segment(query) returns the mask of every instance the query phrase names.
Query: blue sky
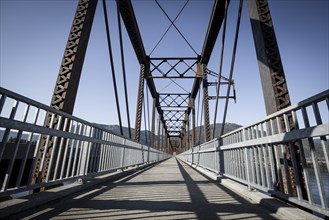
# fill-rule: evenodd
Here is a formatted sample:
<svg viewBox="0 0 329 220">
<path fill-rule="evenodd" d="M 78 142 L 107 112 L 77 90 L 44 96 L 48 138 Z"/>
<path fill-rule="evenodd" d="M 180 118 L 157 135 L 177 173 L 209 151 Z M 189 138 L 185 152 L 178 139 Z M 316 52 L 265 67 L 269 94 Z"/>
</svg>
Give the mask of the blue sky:
<svg viewBox="0 0 329 220">
<path fill-rule="evenodd" d="M 0 86 L 23 95 L 49 105 L 77 3 L 75 0 L 63 0 L 59 1 L 51 0 L 0 0 Z M 327 0 L 278 0 L 269 2 L 275 30 L 292 103 L 296 103 L 329 88 L 328 71 L 328 18 L 329 4 Z M 89 121 L 106 124 L 118 124 L 107 46 L 102 4 L 99 0 L 82 74 L 74 112 L 74 115 Z M 237 96 L 237 103 L 230 102 L 227 121 L 245 125 L 265 117 L 265 110 L 257 63 L 246 2 L 244 3 L 234 74 L 235 85 Z M 201 52 L 213 2 L 209 0 L 191 0 L 175 23 L 197 52 Z M 147 54 L 149 54 L 167 28 L 171 24 L 153 0 L 132 1 Z M 137 86 L 139 71 L 139 66 L 125 30 L 123 36 L 125 48 L 125 58 L 128 81 L 130 113 L 133 127 L 135 115 Z M 168 56 L 196 56 L 174 28 L 171 28 L 167 35 L 154 51 L 151 57 Z M 107 0 L 113 50 L 115 57 L 117 78 L 119 86 L 120 103 L 123 124 L 128 125 L 125 111 L 117 28 L 115 1 Z M 229 71 L 237 12 L 238 1 L 232 0 L 230 7 L 224 61 L 224 76 L 228 76 Z M 174 18 L 186 1 L 159 1 L 170 17 Z M 221 31 L 207 68 L 218 72 L 221 35 Z M 221 122 L 223 101 L 219 105 L 218 122 Z M 159 90 L 167 85 L 166 81 L 157 84 Z M 181 85 L 190 91 L 191 85 L 187 82 Z M 211 123 L 213 119 L 213 100 L 210 104 L 211 110 Z M 172 90 L 177 89 L 173 84 Z M 216 94 L 210 90 L 211 95 Z"/>
</svg>

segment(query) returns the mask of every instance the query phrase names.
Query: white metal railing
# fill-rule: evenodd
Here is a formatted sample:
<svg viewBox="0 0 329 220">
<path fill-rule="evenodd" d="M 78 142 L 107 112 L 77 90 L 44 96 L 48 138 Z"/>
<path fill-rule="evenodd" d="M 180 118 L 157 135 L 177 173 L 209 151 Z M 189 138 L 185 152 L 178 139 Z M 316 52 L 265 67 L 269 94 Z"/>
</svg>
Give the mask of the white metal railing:
<svg viewBox="0 0 329 220">
<path fill-rule="evenodd" d="M 90 178 L 94 176 L 108 173 L 131 166 L 139 165 L 153 162 L 163 160 L 171 156 L 157 149 L 131 141 L 99 126 L 80 119 L 12 92 L 0 87 L 0 197 L 11 194 L 74 180 L 81 178 Z M 33 185 L 31 182 L 34 168 L 37 162 L 40 164 L 40 172 L 46 160 L 44 155 L 41 161 L 37 161 L 37 155 L 42 143 L 41 138 L 43 138 L 45 143 L 45 153 L 51 140 L 53 143 L 51 156 L 49 160 L 47 176 L 45 181 L 41 183 L 37 181 Z M 47 115 L 51 117 L 50 126 L 45 126 Z M 60 129 L 64 127 L 68 129 Z"/>
<path fill-rule="evenodd" d="M 223 135 L 220 139 L 216 139 L 187 151 L 177 156 L 179 158 L 195 165 L 200 166 L 224 176 L 235 180 L 246 185 L 250 188 L 256 188 L 319 213 L 329 216 L 328 200 L 329 198 L 329 151 L 328 147 L 329 127 L 328 121 L 329 111 L 329 89 L 323 92 L 303 101 L 268 116 L 262 120 L 248 126 L 240 128 L 227 134 Z M 300 162 L 290 158 L 295 158 L 295 153 L 299 154 Z M 296 190 L 291 183 L 293 180 L 296 184 Z M 296 174 L 301 173 L 301 175 L 292 175 L 291 169 Z"/>
</svg>

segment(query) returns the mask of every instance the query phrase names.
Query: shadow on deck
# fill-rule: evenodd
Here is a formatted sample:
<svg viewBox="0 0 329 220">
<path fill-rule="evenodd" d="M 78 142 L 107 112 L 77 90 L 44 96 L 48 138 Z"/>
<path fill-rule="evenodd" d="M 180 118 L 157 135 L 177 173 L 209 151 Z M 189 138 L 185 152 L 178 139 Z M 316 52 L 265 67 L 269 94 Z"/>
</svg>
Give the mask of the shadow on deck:
<svg viewBox="0 0 329 220">
<path fill-rule="evenodd" d="M 262 205 L 263 200 L 258 203 L 237 194 L 226 187 L 206 177 L 185 164 L 173 158 L 171 158 L 155 166 L 115 181 L 105 182 L 94 187 L 43 205 L 39 207 L 10 217 L 12 219 L 84 219 L 208 219 L 286 219 L 290 217 L 278 213 L 276 209 L 268 209 Z M 281 208 L 285 206 L 290 207 L 284 204 Z"/>
</svg>

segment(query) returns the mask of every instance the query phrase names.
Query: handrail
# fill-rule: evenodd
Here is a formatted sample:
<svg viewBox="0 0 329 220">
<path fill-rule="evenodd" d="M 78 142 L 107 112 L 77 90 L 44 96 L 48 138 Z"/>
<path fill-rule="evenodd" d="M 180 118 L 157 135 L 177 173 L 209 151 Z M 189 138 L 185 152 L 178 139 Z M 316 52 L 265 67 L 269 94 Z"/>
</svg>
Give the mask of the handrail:
<svg viewBox="0 0 329 220">
<path fill-rule="evenodd" d="M 267 116 L 263 119 L 252 124 L 235 130 L 219 138 L 193 148 L 178 155 L 178 158 L 196 166 L 200 166 L 216 173 L 220 176 L 227 177 L 246 185 L 251 189 L 253 188 L 266 192 L 303 207 L 318 213 L 329 216 L 329 189 L 328 185 L 329 171 L 329 150 L 328 146 L 329 128 L 328 120 L 329 104 L 329 89 L 303 101 Z M 295 180 L 297 184 L 296 189 L 292 189 L 291 179 Z M 295 160 L 295 151 L 299 154 L 297 157 L 300 161 Z M 294 170 L 295 176 L 290 172 L 290 168 Z M 302 173 L 301 177 L 295 174 L 298 173 Z M 286 155 L 291 153 L 291 159 Z M 218 144 L 214 146 L 215 141 Z M 302 188 L 302 182 L 305 188 Z"/>
<path fill-rule="evenodd" d="M 86 179 L 124 169 L 128 167 L 150 163 L 163 160 L 171 156 L 171 155 L 154 148 L 133 141 L 116 134 L 109 130 L 99 125 L 91 123 L 58 110 L 8 90 L 0 87 L 0 197 L 34 189 L 54 185 L 60 183 L 70 182 L 81 178 Z M 57 151 L 57 154 L 52 154 L 49 160 L 48 169 L 46 180 L 41 182 L 40 178 L 34 183 L 32 183 L 33 170 L 37 162 L 41 164 L 39 174 L 42 170 L 42 166 L 45 162 L 45 156 L 41 161 L 37 161 L 37 154 L 40 150 L 41 144 L 40 138 L 46 139 L 46 150 L 50 145 L 50 139 L 54 143 L 52 147 L 53 152 Z M 50 115 L 52 119 L 49 126 L 45 126 L 46 115 Z M 69 129 L 60 129 L 60 123 Z M 54 118 L 59 119 L 57 123 Z"/>
</svg>

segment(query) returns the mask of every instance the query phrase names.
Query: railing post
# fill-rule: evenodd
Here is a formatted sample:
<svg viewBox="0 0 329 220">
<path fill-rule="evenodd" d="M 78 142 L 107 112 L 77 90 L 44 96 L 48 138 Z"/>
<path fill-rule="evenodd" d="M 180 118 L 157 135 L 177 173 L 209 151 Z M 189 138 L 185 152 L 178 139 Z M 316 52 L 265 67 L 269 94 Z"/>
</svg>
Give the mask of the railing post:
<svg viewBox="0 0 329 220">
<path fill-rule="evenodd" d="M 207 70 L 206 72 L 207 67 L 205 64 L 198 65 L 198 68 L 199 66 L 203 79 L 202 77 L 203 87 L 203 105 L 204 111 L 203 109 L 204 115 L 204 142 L 208 142 L 209 141 L 211 136 L 210 130 L 210 126 L 209 109 L 209 100 L 208 91 L 208 87 Z"/>
<path fill-rule="evenodd" d="M 245 161 L 246 177 L 248 185 L 248 188 L 251 192 L 250 177 L 250 172 L 249 161 L 251 160 L 248 160 L 248 149 L 246 148 L 244 148 L 244 153 Z M 242 142 L 246 141 L 246 135 L 245 131 L 246 132 L 244 128 L 242 131 Z"/>
<path fill-rule="evenodd" d="M 158 123 L 157 127 L 158 125 L 157 132 L 157 143 L 156 147 L 158 151 L 159 150 L 161 149 L 161 144 L 160 146 L 161 142 L 160 144 L 161 138 L 161 134 L 160 136 L 161 128 L 161 123 L 160 116 L 158 113 L 159 118 L 158 116 Z"/>
<path fill-rule="evenodd" d="M 124 162 L 125 156 L 124 158 L 125 154 L 125 152 L 126 146 L 125 148 L 126 144 L 126 139 L 123 139 L 123 145 L 124 147 L 123 148 L 121 162 L 121 166 L 122 170 L 124 166 Z"/>
<path fill-rule="evenodd" d="M 153 98 L 152 113 L 151 132 L 150 137 L 151 135 L 151 143 L 150 143 L 152 147 L 155 147 L 155 122 L 156 106 L 156 100 L 157 102 L 156 98 Z"/>
<path fill-rule="evenodd" d="M 150 161 L 150 145 L 148 145 L 147 152 L 147 163 L 151 162 Z"/>
<path fill-rule="evenodd" d="M 191 98 L 192 108 L 192 142 L 191 140 L 192 150 L 195 146 L 196 140 L 196 134 L 195 130 L 196 126 L 195 113 L 195 99 L 193 98 Z"/>
</svg>

